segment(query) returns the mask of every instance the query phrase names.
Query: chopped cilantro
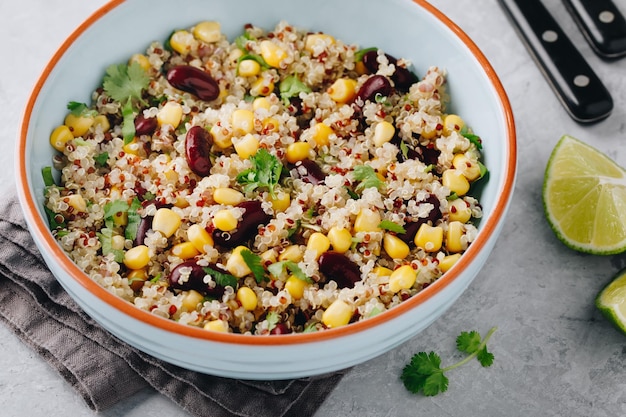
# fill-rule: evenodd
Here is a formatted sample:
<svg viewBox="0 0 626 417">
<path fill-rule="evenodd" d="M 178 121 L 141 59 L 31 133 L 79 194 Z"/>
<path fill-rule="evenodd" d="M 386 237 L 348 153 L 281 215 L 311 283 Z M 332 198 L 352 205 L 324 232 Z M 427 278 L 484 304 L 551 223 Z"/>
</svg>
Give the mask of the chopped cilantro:
<svg viewBox="0 0 626 417">
<path fill-rule="evenodd" d="M 268 331 L 272 331 L 276 326 L 279 322 L 280 318 L 278 314 L 274 311 L 271 311 L 267 313 L 266 318 L 265 318 L 268 324 Z"/>
<path fill-rule="evenodd" d="M 115 227 L 114 220 L 114 216 L 124 213 L 128 212 L 129 206 L 127 202 L 123 200 L 115 200 L 104 205 L 104 216 L 105 224 L 106 228 L 113 230 Z"/>
<path fill-rule="evenodd" d="M 89 108 L 85 103 L 70 101 L 67 105 L 67 109 L 75 116 L 95 116 L 98 114 L 97 111 L 89 109 Z"/>
<path fill-rule="evenodd" d="M 404 367 L 401 375 L 401 379 L 407 389 L 413 393 L 417 393 L 421 391 L 425 396 L 433 396 L 446 391 L 448 387 L 448 379 L 445 373 L 453 369 L 463 365 L 476 357 L 483 367 L 488 367 L 492 365 L 495 356 L 487 350 L 487 343 L 491 336 L 496 331 L 496 327 L 492 327 L 483 340 L 481 339 L 480 334 L 475 331 L 461 333 L 456 340 L 457 349 L 462 352 L 469 354 L 465 358 L 458 362 L 445 368 L 441 368 L 441 359 L 439 355 L 432 351 L 430 353 L 420 352 L 414 355 L 409 363 Z"/>
<path fill-rule="evenodd" d="M 270 67 L 263 58 L 262 56 L 254 54 L 247 53 L 240 57 L 237 61 L 237 74 L 239 70 L 239 64 L 243 61 L 247 60 L 251 60 L 255 61 L 259 64 L 262 69 L 266 69 L 270 68 Z"/>
<path fill-rule="evenodd" d="M 99 165 L 104 167 L 105 166 L 106 166 L 109 156 L 108 152 L 103 152 L 99 154 L 94 156 L 94 161 Z"/>
<path fill-rule="evenodd" d="M 344 186 L 344 187 L 346 190 L 351 199 L 359 199 L 359 195 L 356 193 L 351 189 L 348 186 Z"/>
<path fill-rule="evenodd" d="M 360 181 L 360 184 L 356 187 L 356 191 L 368 188 L 374 187 L 380 190 L 384 187 L 385 183 L 378 176 L 375 170 L 371 166 L 367 165 L 359 165 L 354 168 L 353 173 L 355 180 Z"/>
<path fill-rule="evenodd" d="M 123 118 L 122 125 L 122 134 L 124 142 L 124 145 L 127 145 L 133 141 L 135 137 L 136 131 L 134 121 L 137 113 L 130 99 L 124 105 L 122 109 L 122 114 Z"/>
<path fill-rule="evenodd" d="M 253 167 L 239 173 L 236 178 L 237 182 L 244 185 L 244 191 L 249 192 L 254 190 L 259 187 L 267 188 L 272 198 L 275 198 L 274 189 L 279 182 L 283 166 L 279 159 L 275 156 L 271 154 L 265 149 L 262 148 L 254 155 L 249 158 L 252 163 Z"/>
<path fill-rule="evenodd" d="M 365 48 L 360 50 L 355 53 L 355 61 L 358 62 L 362 61 L 364 55 L 368 53 L 369 52 L 378 50 L 378 48 L 376 47 L 368 47 L 370 48 Z"/>
<path fill-rule="evenodd" d="M 252 273 L 258 283 L 268 279 L 265 275 L 265 271 L 262 264 L 262 260 L 260 256 L 253 253 L 249 250 L 246 249 L 241 251 L 240 253 L 244 261 Z"/>
<path fill-rule="evenodd" d="M 399 224 L 392 221 L 387 220 L 383 220 L 378 226 L 379 228 L 400 234 L 406 233 L 406 231 L 404 227 L 403 227 Z"/>
<path fill-rule="evenodd" d="M 44 210 L 48 219 L 50 230 L 55 230 L 61 228 L 65 228 L 66 226 L 67 225 L 63 222 L 58 222 L 57 219 L 57 213 L 56 213 L 50 209 L 48 207 L 44 206 Z"/>
<path fill-rule="evenodd" d="M 464 127 L 460 130 L 460 134 L 466 138 L 472 143 L 475 145 L 478 150 L 482 150 L 482 141 L 480 137 L 470 132 L 467 126 L 462 126 Z"/>
<path fill-rule="evenodd" d="M 125 235 L 126 239 L 134 240 L 136 238 L 139 225 L 141 221 L 141 217 L 138 212 L 138 209 L 141 208 L 141 203 L 136 196 L 131 203 L 128 209 L 127 213 L 128 217 L 127 224 L 125 230 Z"/>
<path fill-rule="evenodd" d="M 401 141 L 400 144 L 400 150 L 402 155 L 405 160 L 408 159 L 408 153 L 409 149 L 407 144 L 403 141 Z"/>
<path fill-rule="evenodd" d="M 44 184 L 47 188 L 48 187 L 56 185 L 52 172 L 52 167 L 48 166 L 46 166 L 41 169 Z"/>
<path fill-rule="evenodd" d="M 289 260 L 277 262 L 268 266 L 268 270 L 272 275 L 279 276 L 283 274 L 286 270 L 288 271 L 297 278 L 304 281 L 308 283 L 313 283 L 312 279 L 306 276 L 300 268 L 296 262 Z"/>
<path fill-rule="evenodd" d="M 96 234 L 101 243 L 102 252 L 104 256 L 112 253 L 114 256 L 114 260 L 119 263 L 123 262 L 124 256 L 124 251 L 119 249 L 113 249 L 112 244 L 112 239 L 114 234 L 112 229 L 108 228 L 103 228 Z"/>
<path fill-rule="evenodd" d="M 282 100 L 287 104 L 290 98 L 294 97 L 298 97 L 301 92 L 310 93 L 311 89 L 295 75 L 290 75 L 281 81 L 279 85 L 279 90 Z"/>
<path fill-rule="evenodd" d="M 248 50 L 246 46 L 248 41 L 254 39 L 248 32 L 244 32 L 244 33 L 236 38 L 234 42 L 239 49 L 245 52 L 249 51 Z"/>
<path fill-rule="evenodd" d="M 236 290 L 238 282 L 237 278 L 232 275 L 215 270 L 209 267 L 204 267 L 203 269 L 207 275 L 211 276 L 219 286 L 224 287 L 229 286 Z"/>
</svg>

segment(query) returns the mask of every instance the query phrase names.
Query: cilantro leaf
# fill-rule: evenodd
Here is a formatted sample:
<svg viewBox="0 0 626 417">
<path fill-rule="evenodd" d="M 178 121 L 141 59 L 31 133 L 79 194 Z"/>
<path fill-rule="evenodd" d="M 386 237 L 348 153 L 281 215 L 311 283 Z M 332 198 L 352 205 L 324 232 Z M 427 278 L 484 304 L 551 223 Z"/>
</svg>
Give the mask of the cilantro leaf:
<svg viewBox="0 0 626 417">
<path fill-rule="evenodd" d="M 219 286 L 224 287 L 229 286 L 236 290 L 238 282 L 237 278 L 232 275 L 218 271 L 209 267 L 204 267 L 203 269 L 207 275 L 211 276 Z"/>
<path fill-rule="evenodd" d="M 406 233 L 406 229 L 402 226 L 392 221 L 386 220 L 382 220 L 378 226 L 379 228 L 400 234 Z"/>
<path fill-rule="evenodd" d="M 141 221 L 141 217 L 138 212 L 138 209 L 141 208 L 141 203 L 136 196 L 131 203 L 128 209 L 127 214 L 128 218 L 125 230 L 125 235 L 126 239 L 134 240 L 136 238 L 139 225 Z"/>
<path fill-rule="evenodd" d="M 301 81 L 298 77 L 294 75 L 290 75 L 281 81 L 279 85 L 279 91 L 282 99 L 287 105 L 290 98 L 294 97 L 298 97 L 301 92 L 307 93 L 311 93 L 311 88 Z"/>
<path fill-rule="evenodd" d="M 48 166 L 46 166 L 41 169 L 44 184 L 47 188 L 48 187 L 56 185 L 52 172 L 52 167 Z"/>
<path fill-rule="evenodd" d="M 459 133 L 470 141 L 470 143 L 473 143 L 478 150 L 482 150 L 482 141 L 480 137 L 470 132 L 467 126 L 463 126 Z"/>
<path fill-rule="evenodd" d="M 265 275 L 265 271 L 262 265 L 262 260 L 260 256 L 253 253 L 249 250 L 241 250 L 240 254 L 248 267 L 252 272 L 257 282 L 259 283 L 268 279 Z"/>
<path fill-rule="evenodd" d="M 257 188 L 262 187 L 267 188 L 272 198 L 275 198 L 274 190 L 280 179 L 283 166 L 279 159 L 275 156 L 269 153 L 266 149 L 262 148 L 254 155 L 249 158 L 252 163 L 253 167 L 239 173 L 236 178 L 237 182 L 244 185 L 244 191 L 247 192 L 253 191 Z"/>
<path fill-rule="evenodd" d="M 138 63 L 134 62 L 129 65 L 125 64 L 112 65 L 107 68 L 103 83 L 103 87 L 106 92 L 112 99 L 122 103 L 135 100 L 143 103 L 142 94 L 143 90 L 149 86 L 150 78 L 143 68 Z"/>
<path fill-rule="evenodd" d="M 44 210 L 46 214 L 49 224 L 50 230 L 53 231 L 60 228 L 65 228 L 66 224 L 63 222 L 58 222 L 57 219 L 57 213 L 56 213 L 50 209 L 48 207 L 44 206 Z"/>
<path fill-rule="evenodd" d="M 463 365 L 476 357 L 483 367 L 488 367 L 493 363 L 494 355 L 487 350 L 487 343 L 491 336 L 497 328 L 493 327 L 489 331 L 483 340 L 477 331 L 463 332 L 457 337 L 456 343 L 459 351 L 470 354 L 456 363 L 444 368 L 441 367 L 441 359 L 439 355 L 432 351 L 430 353 L 420 352 L 414 355 L 411 360 L 403 369 L 400 378 L 407 389 L 413 393 L 421 393 L 427 396 L 434 396 L 447 390 L 449 381 L 445 373 Z"/>
<path fill-rule="evenodd" d="M 267 320 L 268 324 L 268 331 L 272 331 L 276 326 L 279 322 L 280 318 L 278 314 L 274 311 L 269 311 L 271 312 L 268 312 L 265 319 Z"/>
<path fill-rule="evenodd" d="M 356 188 L 357 191 L 368 188 L 374 187 L 380 190 L 384 187 L 385 183 L 378 176 L 375 170 L 371 166 L 367 165 L 358 165 L 353 169 L 353 173 L 355 180 L 360 181 Z"/>
<path fill-rule="evenodd" d="M 123 262 L 124 256 L 124 251 L 120 249 L 113 249 L 112 240 L 114 234 L 112 229 L 107 227 L 100 230 L 97 234 L 98 239 L 99 239 L 101 244 L 102 254 L 105 256 L 112 253 L 114 256 L 114 260 L 119 263 Z"/>
<path fill-rule="evenodd" d="M 304 281 L 308 283 L 313 283 L 312 279 L 308 277 L 304 273 L 300 268 L 296 262 L 289 260 L 284 260 L 272 264 L 268 266 L 268 270 L 271 274 L 275 276 L 279 276 L 283 274 L 286 270 L 288 271 L 297 278 Z"/>
<path fill-rule="evenodd" d="M 122 114 L 123 118 L 122 125 L 122 134 L 124 142 L 124 145 L 127 145 L 133 141 L 135 137 L 136 131 L 135 125 L 134 121 L 137 114 L 138 113 L 133 106 L 131 100 L 128 100 L 122 108 Z"/>
<path fill-rule="evenodd" d="M 129 206 L 127 202 L 123 200 L 115 200 L 104 205 L 104 213 L 105 227 L 112 230 L 115 228 L 114 217 L 127 212 L 129 208 Z"/>
<path fill-rule="evenodd" d="M 108 160 L 109 155 L 108 152 L 103 152 L 99 154 L 94 156 L 94 160 L 97 164 L 101 166 L 105 166 Z"/>
<path fill-rule="evenodd" d="M 75 116 L 95 116 L 98 114 L 96 110 L 91 110 L 85 103 L 70 101 L 67 105 L 67 109 Z"/>
</svg>

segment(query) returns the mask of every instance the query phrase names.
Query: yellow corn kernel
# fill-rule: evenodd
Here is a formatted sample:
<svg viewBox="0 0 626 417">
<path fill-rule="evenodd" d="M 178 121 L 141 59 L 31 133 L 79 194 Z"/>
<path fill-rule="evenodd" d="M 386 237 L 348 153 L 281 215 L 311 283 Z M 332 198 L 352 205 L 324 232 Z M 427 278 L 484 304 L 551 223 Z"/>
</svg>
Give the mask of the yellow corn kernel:
<svg viewBox="0 0 626 417">
<path fill-rule="evenodd" d="M 377 123 L 374 129 L 373 139 L 375 146 L 379 147 L 388 142 L 392 139 L 395 133 L 395 127 L 390 122 L 384 121 L 380 121 L 382 122 Z"/>
<path fill-rule="evenodd" d="M 100 127 L 101 131 L 103 132 L 107 132 L 110 128 L 110 123 L 108 119 L 105 115 L 98 115 L 94 118 L 94 122 L 93 126 L 96 127 Z"/>
<path fill-rule="evenodd" d="M 328 251 L 330 247 L 330 241 L 327 236 L 320 232 L 315 232 L 309 236 L 306 249 L 314 251 L 316 255 L 315 257 L 316 259 L 324 253 Z"/>
<path fill-rule="evenodd" d="M 323 123 L 318 123 L 311 127 L 312 138 L 315 142 L 317 146 L 328 146 L 330 142 L 330 135 L 334 133 L 333 129 L 327 125 Z"/>
<path fill-rule="evenodd" d="M 278 132 L 280 126 L 280 122 L 276 119 L 272 117 L 268 117 L 262 121 L 263 133 L 266 134 L 277 132 Z"/>
<path fill-rule="evenodd" d="M 259 148 L 259 141 L 257 137 L 250 133 L 244 136 L 243 138 L 232 141 L 236 152 L 241 159 L 247 159 L 251 156 L 255 155 Z"/>
<path fill-rule="evenodd" d="M 179 228 L 182 222 L 180 215 L 174 211 L 168 208 L 159 208 L 156 212 L 153 218 L 152 225 L 153 230 L 157 231 L 164 235 L 167 239 L 168 238 L 173 235 Z"/>
<path fill-rule="evenodd" d="M 210 233 L 203 227 L 197 224 L 193 224 L 188 228 L 187 233 L 187 238 L 200 253 L 206 253 L 206 246 L 214 247 L 214 241 Z"/>
<path fill-rule="evenodd" d="M 190 52 L 194 42 L 194 37 L 189 31 L 185 30 L 176 30 L 171 36 L 169 40 L 169 44 L 172 49 L 177 52 L 184 55 Z"/>
<path fill-rule="evenodd" d="M 113 221 L 115 225 L 120 226 L 126 226 L 128 222 L 128 213 L 126 212 L 116 212 L 113 216 Z"/>
<path fill-rule="evenodd" d="M 227 322 L 226 321 L 217 319 L 218 320 L 212 320 L 208 322 L 204 325 L 204 329 L 207 330 L 219 332 L 228 332 L 229 330 L 229 326 Z"/>
<path fill-rule="evenodd" d="M 353 309 L 350 305 L 345 302 L 341 300 L 337 299 L 325 310 L 322 316 L 322 321 L 327 327 L 332 328 L 339 327 L 348 324 L 353 315 Z"/>
<path fill-rule="evenodd" d="M 421 133 L 420 134 L 423 139 L 432 139 L 435 137 L 437 133 L 436 129 L 428 127 L 424 129 L 423 129 Z"/>
<path fill-rule="evenodd" d="M 240 192 L 234 189 L 226 187 L 222 187 L 214 189 L 213 197 L 214 201 L 219 204 L 225 205 L 229 205 L 234 206 L 240 203 L 244 200 L 244 195 Z"/>
<path fill-rule="evenodd" d="M 185 208 L 189 206 L 190 204 L 188 200 L 185 197 L 181 196 L 177 196 L 175 202 L 174 201 L 174 206 L 180 208 Z"/>
<path fill-rule="evenodd" d="M 457 221 L 449 222 L 448 229 L 446 235 L 446 250 L 449 252 L 455 253 L 463 251 L 463 244 L 461 240 L 464 230 L 463 223 Z"/>
<path fill-rule="evenodd" d="M 267 40 L 263 40 L 260 45 L 260 49 L 261 55 L 267 64 L 272 67 L 276 68 L 280 68 L 282 63 L 287 57 L 287 52 L 280 46 L 274 42 Z"/>
<path fill-rule="evenodd" d="M 361 59 L 360 61 L 357 61 L 355 65 L 355 71 L 356 71 L 358 75 L 362 75 L 370 73 L 369 72 Z"/>
<path fill-rule="evenodd" d="M 372 272 L 381 277 L 384 276 L 390 276 L 393 272 L 394 271 L 390 269 L 385 267 L 380 266 L 376 266 L 373 270 Z"/>
<path fill-rule="evenodd" d="M 443 122 L 443 134 L 448 135 L 454 131 L 460 131 L 465 125 L 464 121 L 457 115 L 453 114 L 449 114 L 444 117 Z"/>
<path fill-rule="evenodd" d="M 358 233 L 359 232 L 376 232 L 380 231 L 379 225 L 381 222 L 381 218 L 380 214 L 378 210 L 374 210 L 367 208 L 362 208 L 356 217 L 354 224 L 354 231 Z"/>
<path fill-rule="evenodd" d="M 195 290 L 189 290 L 184 293 L 182 300 L 182 308 L 187 311 L 195 311 L 199 304 L 203 303 L 204 297 L 202 294 Z"/>
<path fill-rule="evenodd" d="M 442 175 L 442 185 L 448 188 L 450 192 L 454 193 L 458 196 L 462 196 L 466 194 L 469 190 L 470 184 L 468 180 L 459 169 L 449 169 L 444 171 Z"/>
<path fill-rule="evenodd" d="M 133 140 L 128 143 L 124 144 L 122 148 L 125 153 L 128 154 L 134 155 L 138 155 L 141 153 L 142 147 L 140 143 L 138 143 L 136 136 Z"/>
<path fill-rule="evenodd" d="M 320 46 L 324 46 L 324 49 L 331 45 L 335 44 L 335 39 L 331 35 L 325 34 L 320 33 L 320 34 L 308 34 L 305 40 L 305 45 L 304 49 L 313 55 L 315 55 L 316 49 L 320 47 Z"/>
<path fill-rule="evenodd" d="M 253 100 L 253 110 L 257 110 L 262 109 L 269 110 L 271 106 L 271 104 L 269 100 L 265 97 L 259 97 Z"/>
<path fill-rule="evenodd" d="M 178 103 L 173 101 L 168 101 L 162 108 L 158 110 L 156 118 L 158 123 L 160 126 L 167 125 L 171 125 L 175 130 L 180 123 L 182 119 L 183 112 L 182 105 Z"/>
<path fill-rule="evenodd" d="M 237 246 L 232 252 L 225 265 L 227 270 L 235 277 L 240 278 L 244 277 L 252 273 L 252 272 L 246 263 L 241 253 L 244 250 L 250 250 L 244 246 Z"/>
<path fill-rule="evenodd" d="M 143 54 L 137 53 L 131 56 L 129 60 L 129 65 L 132 65 L 133 63 L 137 63 L 146 72 L 150 70 L 151 66 L 151 65 L 147 56 Z"/>
<path fill-rule="evenodd" d="M 254 114 L 252 111 L 245 109 L 238 109 L 232 112 L 231 119 L 231 125 L 233 130 L 233 134 L 238 136 L 242 136 L 252 132 L 254 129 Z"/>
<path fill-rule="evenodd" d="M 215 213 L 212 220 L 213 224 L 217 229 L 228 232 L 233 230 L 237 228 L 238 222 L 237 218 L 234 215 L 231 210 L 227 209 L 222 209 Z"/>
<path fill-rule="evenodd" d="M 326 90 L 332 100 L 338 103 L 343 104 L 352 102 L 356 98 L 356 93 L 357 81 L 352 79 L 346 78 L 339 78 Z"/>
<path fill-rule="evenodd" d="M 284 287 L 291 296 L 292 298 L 297 300 L 302 298 L 304 294 L 305 289 L 308 284 L 303 280 L 300 279 L 293 275 L 290 275 L 286 281 Z"/>
<path fill-rule="evenodd" d="M 291 245 L 284 248 L 283 250 L 279 255 L 278 260 L 281 261 L 289 260 L 295 262 L 299 262 L 303 259 L 303 254 L 302 250 L 299 245 Z"/>
<path fill-rule="evenodd" d="M 186 242 L 182 242 L 177 244 L 172 247 L 171 251 L 172 255 L 185 260 L 190 259 L 200 254 L 198 250 L 193 244 L 193 243 L 188 241 Z"/>
<path fill-rule="evenodd" d="M 74 209 L 76 211 L 81 212 L 85 212 L 87 208 L 87 205 L 85 199 L 79 194 L 73 194 L 64 198 L 64 201 L 66 201 L 68 205 Z"/>
<path fill-rule="evenodd" d="M 272 205 L 274 212 L 282 212 L 286 211 L 289 206 L 290 206 L 291 202 L 290 194 L 282 190 L 279 190 L 274 192 L 275 196 L 274 197 L 270 196 L 270 201 Z"/>
<path fill-rule="evenodd" d="M 261 67 L 259 63 L 255 60 L 251 59 L 245 59 L 239 63 L 237 70 L 239 76 L 246 77 L 250 77 L 258 75 L 260 73 Z"/>
<path fill-rule="evenodd" d="M 273 249 L 269 249 L 264 252 L 260 254 L 261 260 L 261 264 L 264 265 L 269 265 L 277 262 L 277 252 Z"/>
<path fill-rule="evenodd" d="M 439 260 L 439 267 L 441 271 L 445 273 L 446 272 L 461 258 L 461 254 L 459 253 L 455 253 L 457 254 L 448 255 L 444 257 L 440 262 Z"/>
<path fill-rule="evenodd" d="M 66 125 L 61 125 L 56 128 L 52 131 L 50 138 L 50 142 L 53 148 L 60 152 L 64 151 L 66 143 L 75 138 L 74 137 L 71 131 Z"/>
<path fill-rule="evenodd" d="M 254 97 L 263 96 L 268 96 L 273 92 L 275 84 L 271 78 L 260 77 L 251 84 L 250 91 L 250 95 Z"/>
<path fill-rule="evenodd" d="M 458 170 L 462 172 L 464 176 L 469 180 L 467 181 L 473 181 L 479 178 L 481 173 L 480 167 L 477 161 L 473 161 L 464 154 L 460 153 L 454 156 L 452 163 L 453 167 Z"/>
<path fill-rule="evenodd" d="M 149 278 L 147 273 L 146 268 L 136 270 L 130 270 L 126 275 L 128 282 L 129 286 L 135 291 L 139 291 L 142 287 L 145 282 Z"/>
<path fill-rule="evenodd" d="M 414 284 L 416 280 L 417 276 L 417 271 L 413 269 L 412 265 L 403 265 L 392 272 L 392 273 L 389 277 L 389 290 L 395 294 L 403 289 L 410 289 Z"/>
<path fill-rule="evenodd" d="M 69 128 L 72 133 L 73 137 L 80 137 L 86 134 L 94 123 L 94 118 L 91 116 L 77 116 L 72 113 L 69 113 L 64 120 L 64 124 Z"/>
<path fill-rule="evenodd" d="M 404 259 L 409 255 L 410 251 L 409 247 L 406 243 L 396 236 L 389 233 L 386 233 L 383 238 L 383 247 L 386 253 L 393 259 Z"/>
<path fill-rule="evenodd" d="M 129 268 L 136 270 L 141 269 L 147 266 L 150 260 L 150 255 L 148 246 L 142 245 L 138 245 L 128 250 L 124 255 L 123 263 Z"/>
<path fill-rule="evenodd" d="M 454 200 L 449 203 L 449 210 L 448 217 L 450 221 L 458 221 L 462 223 L 467 223 L 470 219 L 472 214 L 469 206 L 464 200 L 459 198 Z"/>
<path fill-rule="evenodd" d="M 443 228 L 436 226 L 431 226 L 425 223 L 420 226 L 414 239 L 414 243 L 419 247 L 428 252 L 436 252 L 441 248 L 443 240 Z"/>
<path fill-rule="evenodd" d="M 125 246 L 125 237 L 121 235 L 113 235 L 111 241 L 111 249 L 116 250 L 123 250 Z"/>
<path fill-rule="evenodd" d="M 333 227 L 328 231 L 327 236 L 332 246 L 334 251 L 340 253 L 344 253 L 351 247 L 352 243 L 352 235 L 348 229 L 337 227 Z"/>
<path fill-rule="evenodd" d="M 215 21 L 203 21 L 194 26 L 192 30 L 193 36 L 197 39 L 209 43 L 216 42 L 221 39 L 221 26 L 219 22 Z"/>
<path fill-rule="evenodd" d="M 253 311 L 257 306 L 258 298 L 255 292 L 251 288 L 243 286 L 238 289 L 236 296 L 237 299 L 244 309 L 248 311 Z"/>
<path fill-rule="evenodd" d="M 217 147 L 223 150 L 229 148 L 232 144 L 232 133 L 230 129 L 216 125 L 213 125 L 210 130 L 211 135 L 214 143 Z"/>
<path fill-rule="evenodd" d="M 296 143 L 289 144 L 286 149 L 285 155 L 288 162 L 294 164 L 299 161 L 301 161 L 308 158 L 311 147 L 308 142 L 294 142 Z"/>
</svg>

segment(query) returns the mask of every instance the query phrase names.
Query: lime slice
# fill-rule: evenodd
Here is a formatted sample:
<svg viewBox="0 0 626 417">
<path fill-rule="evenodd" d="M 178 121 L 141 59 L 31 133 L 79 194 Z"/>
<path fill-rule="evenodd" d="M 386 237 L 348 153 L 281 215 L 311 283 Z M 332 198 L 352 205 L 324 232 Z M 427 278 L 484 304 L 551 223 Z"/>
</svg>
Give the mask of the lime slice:
<svg viewBox="0 0 626 417">
<path fill-rule="evenodd" d="M 617 327 L 621 331 L 626 334 L 626 270 L 622 270 L 597 296 L 595 302 L 597 307 L 607 319 Z"/>
<path fill-rule="evenodd" d="M 543 189 L 543 200 L 546 217 L 556 236 L 566 245 L 575 250 L 592 254 L 605 255 L 619 253 L 626 250 L 626 172 L 611 159 L 596 149 L 566 134 L 559 141 L 552 152 L 545 171 Z"/>
</svg>

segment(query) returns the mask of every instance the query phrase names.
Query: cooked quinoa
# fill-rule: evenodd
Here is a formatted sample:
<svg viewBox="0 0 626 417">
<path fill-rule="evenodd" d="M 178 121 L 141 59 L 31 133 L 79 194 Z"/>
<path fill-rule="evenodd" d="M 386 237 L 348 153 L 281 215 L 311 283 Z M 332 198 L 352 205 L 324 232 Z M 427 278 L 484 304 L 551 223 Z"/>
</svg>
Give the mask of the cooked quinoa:
<svg viewBox="0 0 626 417">
<path fill-rule="evenodd" d="M 486 171 L 480 160 L 481 143 L 458 115 L 447 113 L 446 73 L 436 66 L 417 76 L 407 60 L 397 59 L 376 48 L 361 49 L 322 32 L 309 32 L 281 21 L 272 31 L 248 24 L 239 38 L 229 42 L 217 22 L 201 22 L 187 29 L 175 31 L 166 42 L 155 42 L 124 64 L 110 66 L 90 104 L 70 102 L 68 117 L 51 134 L 51 143 L 58 151 L 50 170 L 44 169 L 47 211 L 53 233 L 70 258 L 95 282 L 138 308 L 181 323 L 210 330 L 259 335 L 318 331 L 363 320 L 396 306 L 427 287 L 453 265 L 476 237 L 476 222 L 482 215 L 478 200 L 470 195 Z"/>
</svg>

